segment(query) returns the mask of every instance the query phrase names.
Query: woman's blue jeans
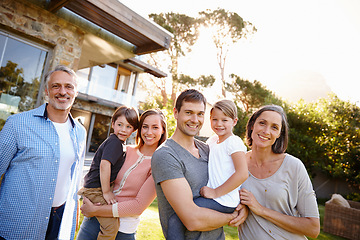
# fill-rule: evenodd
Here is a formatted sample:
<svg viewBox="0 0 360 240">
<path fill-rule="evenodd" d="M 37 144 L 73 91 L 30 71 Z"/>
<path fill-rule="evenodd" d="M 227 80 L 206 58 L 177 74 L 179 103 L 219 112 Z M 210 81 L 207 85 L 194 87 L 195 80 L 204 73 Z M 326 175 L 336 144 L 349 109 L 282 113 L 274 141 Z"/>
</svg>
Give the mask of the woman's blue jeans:
<svg viewBox="0 0 360 240">
<path fill-rule="evenodd" d="M 185 233 L 186 229 L 185 227 L 175 212 L 169 219 L 168 222 L 167 240 L 185 240 Z M 200 197 L 194 199 L 194 202 L 197 206 L 207 208 L 218 211 L 224 213 L 232 213 L 234 212 L 236 208 L 227 207 L 222 205 L 215 201 L 216 200 Z"/>
<path fill-rule="evenodd" d="M 76 239 L 79 240 L 97 240 L 98 234 L 100 230 L 100 225 L 96 217 L 89 218 L 85 217 L 81 225 Z M 119 240 L 135 240 L 135 233 L 129 234 L 118 232 L 116 238 L 114 239 Z"/>
</svg>

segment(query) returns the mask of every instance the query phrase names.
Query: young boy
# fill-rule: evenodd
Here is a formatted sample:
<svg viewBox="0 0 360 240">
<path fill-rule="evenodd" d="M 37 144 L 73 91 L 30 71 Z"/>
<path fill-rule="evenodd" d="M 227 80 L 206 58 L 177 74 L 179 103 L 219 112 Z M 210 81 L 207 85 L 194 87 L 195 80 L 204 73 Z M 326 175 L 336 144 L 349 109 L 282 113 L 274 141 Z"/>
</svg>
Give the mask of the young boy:
<svg viewBox="0 0 360 240">
<path fill-rule="evenodd" d="M 114 131 L 100 146 L 96 152 L 88 173 L 84 178 L 84 187 L 77 193 L 87 198 L 94 203 L 109 204 L 113 204 L 117 202 L 113 193 L 113 183 L 125 160 L 125 153 L 123 149 L 123 145 L 128 137 L 135 131 L 137 130 L 139 122 L 137 111 L 133 108 L 129 108 L 125 106 L 120 106 L 114 113 L 112 117 L 112 127 Z M 100 231 L 97 239 L 115 239 L 120 224 L 118 218 L 113 218 L 97 217 L 100 224 Z"/>
</svg>

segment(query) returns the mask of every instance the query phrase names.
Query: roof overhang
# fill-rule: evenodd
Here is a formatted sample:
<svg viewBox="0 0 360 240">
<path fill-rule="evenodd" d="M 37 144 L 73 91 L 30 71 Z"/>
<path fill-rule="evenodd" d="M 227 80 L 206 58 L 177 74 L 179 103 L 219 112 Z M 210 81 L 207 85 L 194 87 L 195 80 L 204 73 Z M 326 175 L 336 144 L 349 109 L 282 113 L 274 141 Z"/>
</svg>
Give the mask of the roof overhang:
<svg viewBox="0 0 360 240">
<path fill-rule="evenodd" d="M 139 15 L 124 5 L 117 0 L 50 0 L 47 9 L 54 13 L 60 9 L 65 8 L 87 20 L 93 23 L 117 36 L 127 41 L 135 46 L 133 53 L 139 55 L 165 50 L 169 48 L 170 43 L 172 36 L 170 33 Z"/>
<path fill-rule="evenodd" d="M 134 57 L 135 55 L 125 49 L 120 47 L 117 45 L 107 41 L 95 35 L 89 33 L 84 35 L 81 58 L 80 59 L 78 68 L 81 69 L 94 66 L 120 61 L 125 59 Z"/>
<path fill-rule="evenodd" d="M 168 76 L 167 75 L 167 74 L 152 66 L 135 58 L 131 58 L 124 60 L 124 63 L 129 63 L 141 68 L 146 72 L 151 74 L 155 76 L 160 78 Z"/>
</svg>

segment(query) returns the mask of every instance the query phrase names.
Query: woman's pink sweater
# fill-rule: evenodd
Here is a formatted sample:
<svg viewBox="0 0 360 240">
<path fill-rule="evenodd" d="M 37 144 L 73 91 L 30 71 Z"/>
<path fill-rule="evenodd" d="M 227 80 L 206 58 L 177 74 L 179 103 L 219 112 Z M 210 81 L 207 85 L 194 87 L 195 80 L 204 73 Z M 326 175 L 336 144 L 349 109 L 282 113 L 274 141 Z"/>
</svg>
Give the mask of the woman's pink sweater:
<svg viewBox="0 0 360 240">
<path fill-rule="evenodd" d="M 151 156 L 144 156 L 138 149 L 133 146 L 126 146 L 126 158 L 124 164 L 119 172 L 115 181 L 114 190 L 115 193 L 120 187 L 120 183 L 122 186 L 120 193 L 116 193 L 116 198 L 118 202 L 118 213 L 120 218 L 123 217 L 138 216 L 152 203 L 156 196 L 155 186 L 151 172 Z M 123 178 L 126 173 L 130 168 L 134 168 L 122 183 Z M 137 161 L 141 161 L 141 162 L 136 165 Z"/>
</svg>

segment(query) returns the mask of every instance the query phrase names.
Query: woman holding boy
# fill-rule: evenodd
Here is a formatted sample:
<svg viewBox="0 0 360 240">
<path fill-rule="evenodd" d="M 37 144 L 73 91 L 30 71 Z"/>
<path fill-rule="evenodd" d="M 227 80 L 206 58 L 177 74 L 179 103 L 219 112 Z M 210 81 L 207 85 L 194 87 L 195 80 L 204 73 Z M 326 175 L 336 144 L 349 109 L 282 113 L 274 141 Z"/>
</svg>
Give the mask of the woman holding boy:
<svg viewBox="0 0 360 240">
<path fill-rule="evenodd" d="M 139 217 L 144 210 L 148 207 L 155 198 L 155 185 L 151 173 L 151 157 L 153 153 L 160 144 L 166 140 L 167 136 L 166 121 L 163 113 L 159 110 L 147 110 L 140 116 L 139 127 L 136 137 L 136 146 L 127 146 L 126 153 L 126 159 L 115 181 L 114 189 L 115 197 L 117 201 L 115 204 L 98 206 L 84 197 L 84 203 L 81 208 L 83 215 L 86 216 L 81 226 L 77 239 L 82 240 L 96 239 L 100 229 L 99 224 L 96 217 L 120 217 L 120 227 L 116 237 L 117 240 L 129 239 L 134 240 L 136 230 L 140 220 Z"/>
</svg>

